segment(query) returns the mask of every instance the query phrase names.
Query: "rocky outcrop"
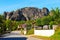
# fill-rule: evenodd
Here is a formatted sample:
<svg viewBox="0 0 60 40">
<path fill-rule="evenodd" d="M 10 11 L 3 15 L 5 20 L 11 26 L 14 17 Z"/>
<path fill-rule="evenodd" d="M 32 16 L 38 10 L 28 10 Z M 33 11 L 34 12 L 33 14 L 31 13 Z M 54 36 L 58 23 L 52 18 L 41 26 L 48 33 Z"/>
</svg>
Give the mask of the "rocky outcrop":
<svg viewBox="0 0 60 40">
<path fill-rule="evenodd" d="M 5 18 L 8 19 L 20 21 L 21 20 L 33 20 L 37 18 L 42 18 L 44 16 L 48 15 L 49 11 L 47 8 L 40 9 L 33 7 L 24 7 L 26 8 L 22 8 L 15 11 L 9 12 L 4 12 Z"/>
</svg>

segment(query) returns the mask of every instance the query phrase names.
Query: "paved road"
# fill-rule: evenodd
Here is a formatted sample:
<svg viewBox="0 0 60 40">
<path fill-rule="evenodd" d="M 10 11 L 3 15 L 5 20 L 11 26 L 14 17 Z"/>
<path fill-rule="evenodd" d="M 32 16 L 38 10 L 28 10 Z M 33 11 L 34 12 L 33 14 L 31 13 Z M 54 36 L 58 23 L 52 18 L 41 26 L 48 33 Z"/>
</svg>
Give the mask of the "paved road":
<svg viewBox="0 0 60 40">
<path fill-rule="evenodd" d="M 20 31 L 11 31 L 13 32 L 2 35 L 5 36 L 2 38 L 8 38 L 12 37 L 16 37 L 20 38 L 18 37 L 25 38 L 23 37 L 28 38 L 25 40 L 43 40 L 41 39 L 40 39 L 32 37 L 27 37 L 26 35 L 22 35 Z"/>
<path fill-rule="evenodd" d="M 20 31 L 11 31 L 13 32 L 2 35 L 5 37 L 3 38 L 12 37 L 27 37 L 24 35 L 22 35 Z"/>
</svg>

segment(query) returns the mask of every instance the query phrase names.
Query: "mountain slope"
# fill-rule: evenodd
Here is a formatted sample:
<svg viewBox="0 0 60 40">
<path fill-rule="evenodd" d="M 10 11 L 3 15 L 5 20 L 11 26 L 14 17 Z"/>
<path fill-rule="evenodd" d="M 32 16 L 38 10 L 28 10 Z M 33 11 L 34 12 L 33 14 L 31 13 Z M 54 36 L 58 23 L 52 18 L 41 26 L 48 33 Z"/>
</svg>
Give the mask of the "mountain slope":
<svg viewBox="0 0 60 40">
<path fill-rule="evenodd" d="M 4 12 L 5 18 L 8 19 L 20 21 L 21 20 L 33 20 L 37 18 L 42 18 L 44 16 L 48 15 L 49 11 L 47 8 L 40 9 L 33 7 L 24 7 L 26 8 L 22 8 L 15 11 L 9 12 Z"/>
</svg>

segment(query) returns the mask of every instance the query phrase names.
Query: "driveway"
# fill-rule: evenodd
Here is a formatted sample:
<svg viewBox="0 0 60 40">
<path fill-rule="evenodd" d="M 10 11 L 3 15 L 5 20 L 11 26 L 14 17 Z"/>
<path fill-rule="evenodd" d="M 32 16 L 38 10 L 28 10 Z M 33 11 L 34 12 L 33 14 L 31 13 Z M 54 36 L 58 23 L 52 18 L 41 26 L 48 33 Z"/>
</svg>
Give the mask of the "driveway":
<svg viewBox="0 0 60 40">
<path fill-rule="evenodd" d="M 9 37 L 7 38 L 12 37 L 27 37 L 24 35 L 22 35 L 20 31 L 13 31 L 10 33 L 5 34 L 4 33 L 3 38 L 6 38 Z"/>
<path fill-rule="evenodd" d="M 22 35 L 20 31 L 13 31 L 10 33 L 5 34 L 4 33 L 3 38 L 10 38 L 11 39 L 12 38 L 17 39 L 18 38 L 20 40 L 24 40 L 22 39 L 27 40 L 43 40 L 41 39 L 40 39 L 32 37 L 27 37 L 26 35 Z M 25 38 L 27 39 L 24 39 Z"/>
</svg>

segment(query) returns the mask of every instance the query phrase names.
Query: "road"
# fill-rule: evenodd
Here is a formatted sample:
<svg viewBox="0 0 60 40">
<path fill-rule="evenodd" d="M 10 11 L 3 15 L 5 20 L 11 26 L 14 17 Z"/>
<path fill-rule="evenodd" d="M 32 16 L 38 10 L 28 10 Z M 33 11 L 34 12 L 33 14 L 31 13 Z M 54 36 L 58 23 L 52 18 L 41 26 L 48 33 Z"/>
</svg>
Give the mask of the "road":
<svg viewBox="0 0 60 40">
<path fill-rule="evenodd" d="M 26 35 L 22 35 L 20 31 L 13 31 L 10 33 L 5 34 L 4 33 L 3 38 L 11 38 L 9 39 L 14 38 L 23 38 L 21 39 L 27 38 L 24 40 L 43 40 L 41 39 L 40 39 L 32 37 L 27 37 Z"/>
</svg>

